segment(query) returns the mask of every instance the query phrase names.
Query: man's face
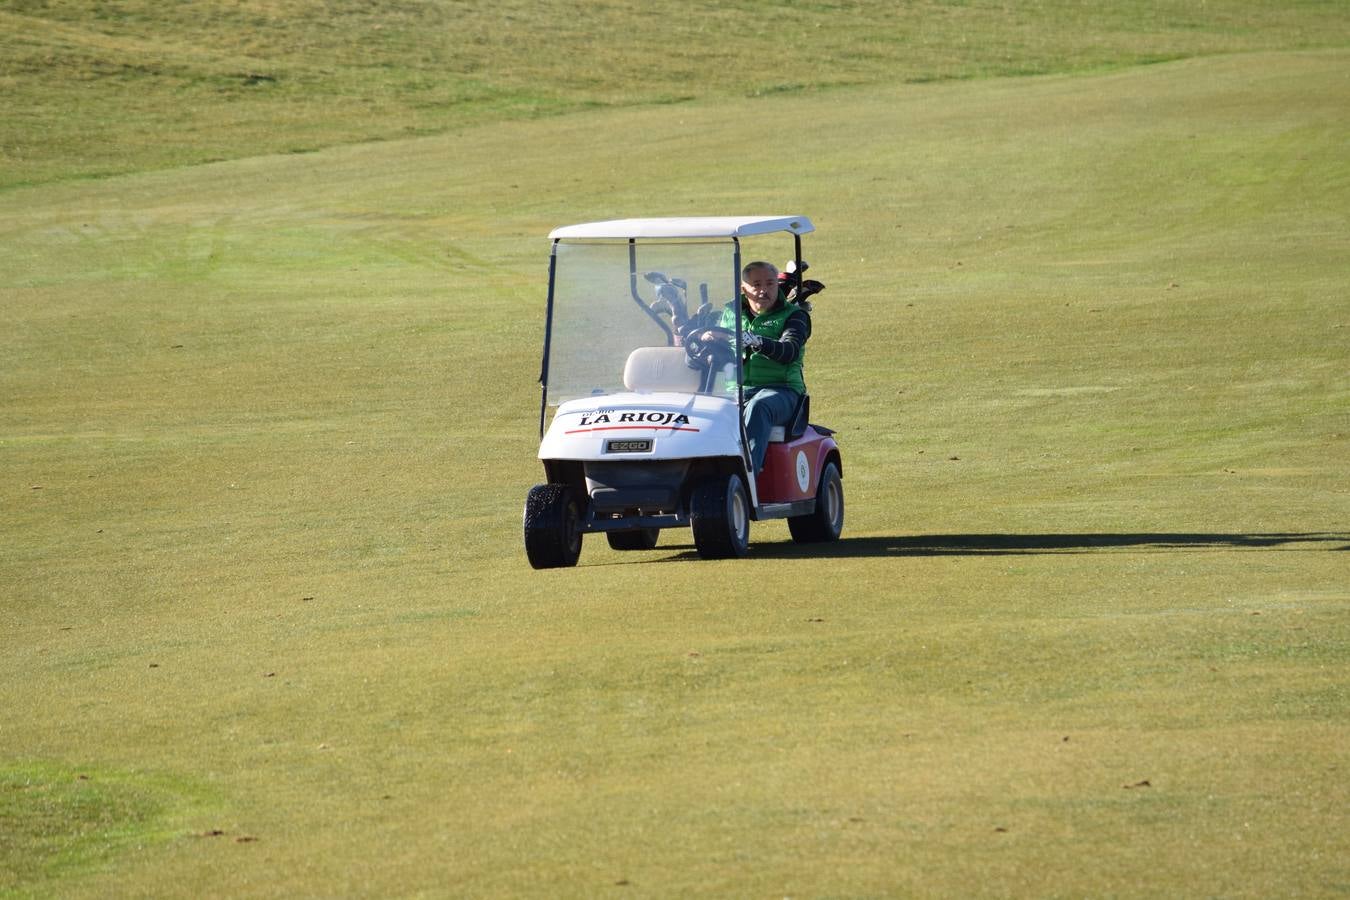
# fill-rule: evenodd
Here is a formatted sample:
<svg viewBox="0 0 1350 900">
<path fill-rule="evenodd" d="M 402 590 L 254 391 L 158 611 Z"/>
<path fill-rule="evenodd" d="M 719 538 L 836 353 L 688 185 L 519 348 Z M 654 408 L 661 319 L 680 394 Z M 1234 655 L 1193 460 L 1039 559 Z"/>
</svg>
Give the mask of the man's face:
<svg viewBox="0 0 1350 900">
<path fill-rule="evenodd" d="M 772 267 L 762 267 L 753 269 L 743 277 L 741 288 L 753 312 L 758 315 L 772 308 L 776 303 L 778 296 L 778 272 Z"/>
</svg>

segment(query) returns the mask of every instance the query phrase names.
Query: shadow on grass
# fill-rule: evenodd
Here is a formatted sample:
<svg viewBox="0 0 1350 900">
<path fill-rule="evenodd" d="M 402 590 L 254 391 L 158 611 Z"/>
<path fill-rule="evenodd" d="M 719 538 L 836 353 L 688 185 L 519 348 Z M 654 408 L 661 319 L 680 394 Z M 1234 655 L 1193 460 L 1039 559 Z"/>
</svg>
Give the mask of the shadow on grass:
<svg viewBox="0 0 1350 900">
<path fill-rule="evenodd" d="M 1350 533 L 1316 532 L 1312 533 L 1254 533 L 1246 534 L 1200 533 L 980 534 L 846 537 L 829 544 L 751 543 L 751 558 L 824 558 L 1030 555 L 1056 553 L 1085 553 L 1124 549 L 1140 552 L 1166 552 L 1240 549 L 1323 551 L 1350 551 Z M 661 550 L 686 551 L 668 558 L 674 560 L 696 557 L 692 545 L 664 545 Z"/>
</svg>

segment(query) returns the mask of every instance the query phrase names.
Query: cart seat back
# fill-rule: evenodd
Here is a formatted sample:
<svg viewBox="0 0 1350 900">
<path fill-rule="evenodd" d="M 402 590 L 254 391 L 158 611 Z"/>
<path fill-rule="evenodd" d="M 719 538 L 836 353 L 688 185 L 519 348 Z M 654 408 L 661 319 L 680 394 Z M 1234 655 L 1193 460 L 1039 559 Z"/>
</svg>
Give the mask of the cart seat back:
<svg viewBox="0 0 1350 900">
<path fill-rule="evenodd" d="M 794 440 L 804 434 L 809 422 L 810 402 L 809 395 L 803 394 L 799 398 L 791 419 L 787 426 L 775 426 L 770 430 L 769 443 L 784 442 Z"/>
<path fill-rule="evenodd" d="M 631 391 L 697 393 L 700 386 L 700 372 L 687 367 L 685 349 L 678 347 L 640 347 L 631 352 L 626 362 L 623 379 L 625 387 Z"/>
</svg>

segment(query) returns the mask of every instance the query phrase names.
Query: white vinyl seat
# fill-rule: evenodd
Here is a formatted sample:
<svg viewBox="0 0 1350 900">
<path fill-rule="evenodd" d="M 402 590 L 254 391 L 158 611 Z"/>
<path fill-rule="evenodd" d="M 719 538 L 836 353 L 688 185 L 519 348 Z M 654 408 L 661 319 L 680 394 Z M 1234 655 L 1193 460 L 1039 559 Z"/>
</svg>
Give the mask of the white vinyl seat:
<svg viewBox="0 0 1350 900">
<path fill-rule="evenodd" d="M 626 362 L 623 379 L 625 387 L 630 391 L 697 393 L 700 386 L 700 372 L 687 367 L 685 349 L 678 347 L 640 347 L 631 352 Z"/>
</svg>

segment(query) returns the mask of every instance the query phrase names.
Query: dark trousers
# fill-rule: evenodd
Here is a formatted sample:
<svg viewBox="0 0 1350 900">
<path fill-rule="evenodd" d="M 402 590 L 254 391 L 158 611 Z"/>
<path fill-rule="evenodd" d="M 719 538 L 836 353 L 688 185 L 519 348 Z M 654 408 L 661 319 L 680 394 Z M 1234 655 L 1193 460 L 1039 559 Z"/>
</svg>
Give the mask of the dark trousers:
<svg viewBox="0 0 1350 900">
<path fill-rule="evenodd" d="M 745 393 L 746 400 L 744 412 L 747 436 L 749 440 L 753 471 L 757 473 L 762 469 L 772 428 L 779 425 L 787 426 L 799 399 L 797 392 L 785 386 L 776 385 L 749 389 Z"/>
</svg>

